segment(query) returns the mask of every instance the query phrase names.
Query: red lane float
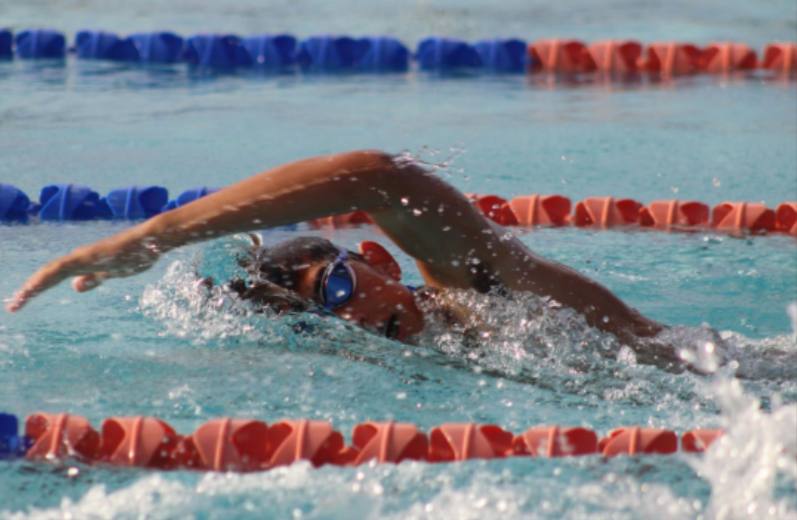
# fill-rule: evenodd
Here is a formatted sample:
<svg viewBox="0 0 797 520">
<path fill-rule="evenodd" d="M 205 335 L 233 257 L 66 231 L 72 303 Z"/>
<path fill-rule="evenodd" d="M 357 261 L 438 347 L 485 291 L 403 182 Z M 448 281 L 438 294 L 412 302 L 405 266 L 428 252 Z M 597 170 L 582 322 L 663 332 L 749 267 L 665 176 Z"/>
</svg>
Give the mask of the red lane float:
<svg viewBox="0 0 797 520">
<path fill-rule="evenodd" d="M 681 451 L 689 453 L 697 453 L 706 451 L 710 446 L 714 442 L 724 434 L 723 430 L 701 430 L 694 430 L 684 433 L 681 439 Z"/>
<path fill-rule="evenodd" d="M 512 434 L 495 425 L 478 425 L 474 423 L 446 423 L 431 430 L 430 437 L 429 462 L 443 462 L 460 461 L 474 459 L 489 459 L 506 457 L 512 453 Z"/>
<path fill-rule="evenodd" d="M 115 465 L 167 469 L 177 468 L 180 462 L 172 455 L 183 437 L 175 432 L 172 427 L 160 420 L 152 417 L 136 416 L 138 417 L 118 417 L 106 419 L 102 425 L 102 444 L 98 455 L 98 459 Z"/>
<path fill-rule="evenodd" d="M 655 201 L 643 208 L 639 212 L 639 225 L 643 227 L 653 227 L 669 229 L 672 226 L 683 226 L 688 227 L 709 225 L 710 213 L 708 206 L 699 202 L 691 201 L 686 201 L 671 200 L 669 201 Z"/>
<path fill-rule="evenodd" d="M 528 54 L 533 64 L 532 70 L 539 70 L 549 72 L 572 73 L 579 73 L 594 72 L 597 68 L 586 47 L 583 43 L 575 40 L 559 39 L 544 39 L 529 45 L 527 49 Z"/>
<path fill-rule="evenodd" d="M 268 428 L 264 422 L 253 420 L 224 418 L 210 421 L 201 426 L 190 436 L 184 438 L 177 450 L 178 456 L 182 465 L 196 469 L 206 469 L 216 471 L 253 471 L 263 468 L 268 462 L 267 440 Z"/>
<path fill-rule="evenodd" d="M 580 227 L 587 226 L 597 226 L 606 227 L 635 224 L 639 221 L 639 214 L 642 204 L 632 199 L 616 199 L 612 197 L 590 197 L 576 204 L 573 219 L 573 224 Z"/>
<path fill-rule="evenodd" d="M 90 423 L 83 417 L 66 414 L 59 414 L 37 413 L 28 417 L 25 426 L 25 435 L 32 440 L 33 444 L 27 452 L 27 458 L 34 459 L 60 459 L 66 457 L 74 457 L 79 459 L 92 460 L 97 459 L 100 449 L 101 438 L 99 433 L 91 427 Z"/>
<path fill-rule="evenodd" d="M 428 460 L 429 441 L 426 435 L 418 430 L 414 424 L 390 422 L 370 422 L 355 426 L 352 433 L 353 450 L 351 458 L 345 457 L 340 458 L 348 465 L 359 465 L 374 459 L 379 463 L 399 463 L 404 460 Z"/>
<path fill-rule="evenodd" d="M 797 236 L 797 202 L 787 202 L 779 205 L 776 210 L 776 229 L 781 232 Z"/>
<path fill-rule="evenodd" d="M 506 199 L 495 195 L 489 195 L 469 193 L 464 196 L 485 216 L 501 225 L 507 226 L 518 225 L 518 220 L 515 214 L 510 207 Z"/>
<path fill-rule="evenodd" d="M 569 198 L 564 197 L 557 195 L 531 195 L 529 196 L 519 196 L 512 199 L 508 204 L 510 209 L 514 215 L 518 225 L 527 226 L 549 225 L 560 226 L 566 224 L 569 220 L 571 209 L 571 202 Z"/>
<path fill-rule="evenodd" d="M 710 73 L 726 73 L 735 71 L 750 70 L 757 68 L 758 64 L 756 54 L 747 45 L 743 44 L 723 42 L 724 43 L 713 43 L 703 49 L 702 55 L 700 61 L 700 67 L 702 71 Z"/>
<path fill-rule="evenodd" d="M 646 49 L 647 55 L 647 60 L 643 65 L 644 70 L 654 73 L 660 73 L 666 76 L 691 74 L 699 71 L 702 53 L 695 45 L 672 42 L 656 42 L 648 45 Z"/>
<path fill-rule="evenodd" d="M 513 438 L 513 453 L 517 456 L 527 455 L 545 457 L 577 456 L 597 453 L 598 439 L 595 432 L 584 428 L 576 427 L 543 426 L 529 429 L 521 435 Z"/>
<path fill-rule="evenodd" d="M 764 59 L 760 66 L 765 69 L 782 72 L 792 72 L 797 70 L 797 43 L 773 43 L 766 47 L 764 53 Z"/>
<path fill-rule="evenodd" d="M 665 429 L 649 428 L 643 428 L 636 426 L 616 429 L 610 433 L 608 437 L 601 439 L 598 444 L 599 451 L 605 456 L 616 456 L 622 454 L 634 455 L 639 454 L 671 454 L 678 451 L 678 436 L 673 432 Z"/>
<path fill-rule="evenodd" d="M 598 71 L 612 73 L 635 73 L 639 72 L 642 52 L 642 47 L 639 43 L 632 41 L 626 41 L 609 40 L 592 43 L 587 49 L 590 57 Z"/>
<path fill-rule="evenodd" d="M 326 421 L 308 420 L 289 420 L 285 419 L 268 428 L 267 450 L 272 454 L 268 462 L 268 467 L 288 465 L 300 460 L 308 460 L 316 467 L 330 463 L 335 463 L 344 450 L 344 440 L 341 433 L 333 429 L 332 425 Z"/>
<path fill-rule="evenodd" d="M 764 205 L 760 203 L 734 202 L 725 202 L 714 207 L 712 217 L 712 227 L 725 231 L 736 232 L 744 231 L 759 232 L 775 231 L 776 221 L 775 212 Z"/>
</svg>

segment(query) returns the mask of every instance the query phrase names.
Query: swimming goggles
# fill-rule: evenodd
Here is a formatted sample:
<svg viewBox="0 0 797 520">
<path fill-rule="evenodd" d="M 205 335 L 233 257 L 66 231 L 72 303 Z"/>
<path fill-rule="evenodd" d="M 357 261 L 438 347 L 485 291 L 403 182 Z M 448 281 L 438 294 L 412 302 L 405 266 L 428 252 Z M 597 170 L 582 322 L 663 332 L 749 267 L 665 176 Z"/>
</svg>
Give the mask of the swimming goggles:
<svg viewBox="0 0 797 520">
<path fill-rule="evenodd" d="M 345 303 L 352 298 L 356 288 L 356 277 L 354 271 L 346 262 L 348 252 L 344 249 L 340 249 L 340 253 L 336 260 L 330 263 L 326 268 L 322 275 L 320 282 L 320 295 L 321 301 L 325 309 L 332 309 Z"/>
</svg>

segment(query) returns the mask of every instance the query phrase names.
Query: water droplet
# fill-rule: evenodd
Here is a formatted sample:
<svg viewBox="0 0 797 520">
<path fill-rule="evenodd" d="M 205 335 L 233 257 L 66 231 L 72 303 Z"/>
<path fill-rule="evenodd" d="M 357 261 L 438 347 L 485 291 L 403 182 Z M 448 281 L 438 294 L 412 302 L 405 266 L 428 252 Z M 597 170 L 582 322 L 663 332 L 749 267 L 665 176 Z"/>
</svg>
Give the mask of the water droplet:
<svg viewBox="0 0 797 520">
<path fill-rule="evenodd" d="M 679 188 L 675 186 L 671 186 L 670 190 L 671 188 L 672 193 L 677 194 L 679 190 Z"/>
<path fill-rule="evenodd" d="M 406 197 L 402 197 L 400 200 L 401 204 L 405 206 L 409 204 L 409 199 Z"/>
<path fill-rule="evenodd" d="M 451 226 L 444 226 L 442 229 L 442 231 L 447 232 L 451 230 L 452 229 Z"/>
<path fill-rule="evenodd" d="M 413 215 L 416 216 L 421 216 L 423 213 L 423 211 L 419 209 L 416 208 L 412 210 Z"/>
<path fill-rule="evenodd" d="M 451 263 L 452 266 L 456 267 L 460 265 L 460 262 L 457 260 L 452 260 Z"/>
</svg>

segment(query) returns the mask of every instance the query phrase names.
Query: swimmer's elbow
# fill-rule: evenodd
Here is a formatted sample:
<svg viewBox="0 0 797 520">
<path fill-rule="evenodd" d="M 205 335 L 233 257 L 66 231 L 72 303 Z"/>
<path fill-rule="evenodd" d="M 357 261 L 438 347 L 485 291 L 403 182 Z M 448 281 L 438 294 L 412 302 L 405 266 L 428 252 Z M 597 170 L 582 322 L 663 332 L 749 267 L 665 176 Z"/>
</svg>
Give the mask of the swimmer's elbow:
<svg viewBox="0 0 797 520">
<path fill-rule="evenodd" d="M 424 177 L 425 170 L 409 163 L 405 164 L 399 161 L 401 156 L 378 150 L 359 150 L 339 155 L 345 165 L 344 169 L 351 171 L 360 180 L 368 180 L 368 184 L 373 187 L 389 189 L 411 182 L 418 177 Z"/>
<path fill-rule="evenodd" d="M 346 162 L 355 167 L 372 169 L 376 171 L 383 171 L 395 168 L 394 155 L 383 151 L 372 149 L 365 149 L 344 153 L 339 156 Z"/>
</svg>

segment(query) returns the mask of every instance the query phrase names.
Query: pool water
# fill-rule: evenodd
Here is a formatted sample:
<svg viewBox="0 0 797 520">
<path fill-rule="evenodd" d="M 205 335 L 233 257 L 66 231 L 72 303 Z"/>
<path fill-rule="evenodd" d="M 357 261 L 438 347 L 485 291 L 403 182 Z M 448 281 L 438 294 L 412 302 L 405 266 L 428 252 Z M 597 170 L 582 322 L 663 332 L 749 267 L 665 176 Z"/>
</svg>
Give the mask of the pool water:
<svg viewBox="0 0 797 520">
<path fill-rule="evenodd" d="M 284 417 L 323 419 L 348 436 L 354 425 L 370 420 L 410 421 L 425 431 L 446 421 L 492 422 L 516 433 L 538 424 L 583 425 L 604 434 L 621 425 L 645 425 L 683 430 L 727 427 L 728 438 L 703 456 L 491 460 L 461 463 L 312 468 L 307 464 L 247 475 L 135 470 L 0 460 L 0 518 L 793 518 L 797 509 L 797 244 L 792 237 L 556 229 L 513 229 L 530 248 L 595 278 L 642 312 L 673 327 L 668 338 L 710 365 L 704 344 L 719 330 L 723 349 L 732 359 L 714 376 L 674 374 L 636 363 L 629 349 L 524 295 L 511 302 L 470 294 L 455 295 L 490 320 L 495 330 L 473 353 L 456 334 L 430 331 L 417 347 L 399 345 L 322 316 L 306 318 L 313 333 L 296 333 L 291 320 L 247 315 L 223 293 L 207 294 L 186 283 L 196 271 L 222 279 L 230 275 L 243 239 L 234 236 L 168 253 L 151 271 L 77 296 L 65 283 L 14 315 L 0 312 L 0 409 L 23 417 L 38 410 L 85 415 L 96 428 L 108 416 L 154 415 L 186 434 L 214 417 L 252 417 L 272 423 Z M 451 162 L 439 173 L 463 191 L 501 194 L 559 193 L 576 201 L 592 195 L 701 201 L 711 205 L 735 199 L 776 204 L 797 199 L 797 82 L 762 75 L 620 82 L 588 77 L 567 81 L 540 76 L 432 75 L 195 75 L 178 66 L 149 70 L 69 59 L 65 64 L 0 61 L 0 179 L 35 195 L 45 184 L 75 182 L 102 192 L 128 184 L 163 184 L 173 196 L 193 186 L 222 187 L 268 167 L 311 155 L 363 148 L 409 152 L 431 163 Z M 123 33 L 168 27 L 186 36 L 206 29 L 240 33 L 286 30 L 302 37 L 316 33 L 391 34 L 410 45 L 435 32 L 468 39 L 492 36 L 607 38 L 744 41 L 760 50 L 768 41 L 794 39 L 797 17 L 791 2 L 636 2 L 568 3 L 417 0 L 410 2 L 279 2 L 269 12 L 258 2 L 172 2 L 0 2 L 0 26 L 52 26 L 70 35 L 87 25 Z M 0 225 L 0 295 L 7 298 L 41 263 L 129 226 L 124 222 Z M 322 231 L 300 228 L 262 231 L 266 244 L 301 234 L 318 234 L 350 248 L 363 239 L 378 240 L 398 256 L 408 284 L 421 283 L 416 267 L 370 227 Z"/>
</svg>

